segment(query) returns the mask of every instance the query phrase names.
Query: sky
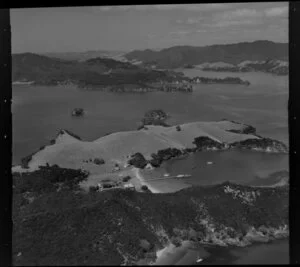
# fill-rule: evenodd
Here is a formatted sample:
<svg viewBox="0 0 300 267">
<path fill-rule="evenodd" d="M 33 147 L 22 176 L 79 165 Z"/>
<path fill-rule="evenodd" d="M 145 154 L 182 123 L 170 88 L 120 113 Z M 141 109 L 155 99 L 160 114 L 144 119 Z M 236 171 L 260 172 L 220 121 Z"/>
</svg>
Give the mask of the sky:
<svg viewBox="0 0 300 267">
<path fill-rule="evenodd" d="M 127 52 L 137 49 L 160 49 L 178 45 L 204 46 L 209 45 L 261 40 L 268 40 L 276 42 L 288 42 L 288 2 L 271 2 L 255 3 L 226 3 L 210 4 L 154 5 L 110 6 L 47 8 L 33 8 L 11 9 L 12 53 L 31 52 L 35 53 L 58 52 L 82 52 L 92 50 L 107 50 Z"/>
</svg>

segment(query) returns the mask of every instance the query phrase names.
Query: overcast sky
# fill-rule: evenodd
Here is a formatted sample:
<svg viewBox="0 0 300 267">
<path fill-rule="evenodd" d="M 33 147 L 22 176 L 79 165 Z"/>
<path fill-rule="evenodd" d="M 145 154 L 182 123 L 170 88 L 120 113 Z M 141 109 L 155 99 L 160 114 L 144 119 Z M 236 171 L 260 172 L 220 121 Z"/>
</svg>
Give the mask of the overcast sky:
<svg viewBox="0 0 300 267">
<path fill-rule="evenodd" d="M 259 40 L 269 40 L 279 42 L 288 42 L 288 2 L 268 2 L 264 3 L 204 4 L 163 5 L 141 6 L 89 7 L 45 8 L 11 9 L 12 53 L 29 52 L 43 53 L 48 52 L 72 52 L 92 50 L 107 50 L 130 51 L 136 49 L 157 49 L 180 45 L 202 46 L 207 45 Z"/>
</svg>

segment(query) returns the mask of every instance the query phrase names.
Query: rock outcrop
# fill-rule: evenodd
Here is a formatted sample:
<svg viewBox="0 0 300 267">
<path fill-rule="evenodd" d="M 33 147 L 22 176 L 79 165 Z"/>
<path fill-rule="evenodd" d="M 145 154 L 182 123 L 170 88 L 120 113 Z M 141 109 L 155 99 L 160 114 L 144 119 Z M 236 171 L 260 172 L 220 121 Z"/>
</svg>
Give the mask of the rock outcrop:
<svg viewBox="0 0 300 267">
<path fill-rule="evenodd" d="M 278 153 L 288 153 L 288 147 L 282 142 L 268 138 L 261 137 L 257 135 L 254 127 L 235 122 L 227 121 L 219 121 L 217 122 L 198 122 L 182 124 L 180 126 L 181 131 L 178 131 L 178 125 L 166 127 L 150 125 L 138 131 L 133 131 L 114 133 L 102 137 L 94 141 L 89 142 L 80 140 L 77 136 L 64 130 L 50 143 L 51 149 L 47 146 L 23 159 L 23 166 L 14 166 L 12 170 L 25 171 L 30 171 L 37 170 L 40 165 L 51 164 L 58 164 L 63 167 L 72 168 L 76 168 L 80 167 L 95 172 L 106 172 L 112 168 L 112 164 L 118 162 L 123 165 L 128 163 L 139 168 L 144 168 L 149 163 L 154 167 L 158 167 L 163 161 L 172 158 L 185 155 L 198 151 L 213 150 L 236 149 L 249 149 L 263 152 Z M 83 163 L 88 159 L 98 157 L 100 154 L 107 163 L 96 170 L 89 164 Z M 128 156 L 133 155 L 129 162 L 128 161 Z M 70 158 L 64 155 L 72 155 Z"/>
</svg>

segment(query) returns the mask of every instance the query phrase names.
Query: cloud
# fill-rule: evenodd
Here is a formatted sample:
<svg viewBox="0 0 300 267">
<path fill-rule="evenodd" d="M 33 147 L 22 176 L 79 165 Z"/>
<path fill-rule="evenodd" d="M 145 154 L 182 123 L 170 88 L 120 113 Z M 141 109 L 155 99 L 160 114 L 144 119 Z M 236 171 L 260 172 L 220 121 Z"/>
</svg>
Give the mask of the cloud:
<svg viewBox="0 0 300 267">
<path fill-rule="evenodd" d="M 267 17 L 275 17 L 288 16 L 288 6 L 285 6 L 281 7 L 277 7 L 266 9 L 264 12 Z"/>
<path fill-rule="evenodd" d="M 217 10 L 217 12 L 214 12 L 208 16 L 207 15 L 199 17 L 190 17 L 184 20 L 180 19 L 179 19 L 175 22 L 178 24 L 184 24 L 189 25 L 202 23 L 204 21 L 212 21 L 212 24 L 217 24 L 215 23 L 221 24 L 223 21 L 225 25 L 230 23 L 227 21 L 233 21 L 254 18 L 252 19 L 260 18 L 264 15 L 263 12 L 255 10 L 256 9 L 249 9 L 243 8 L 245 9 L 240 9 L 221 11 Z M 232 24 L 237 24 L 237 22 L 233 22 Z M 246 23 L 244 24 L 248 24 L 250 23 Z"/>
</svg>

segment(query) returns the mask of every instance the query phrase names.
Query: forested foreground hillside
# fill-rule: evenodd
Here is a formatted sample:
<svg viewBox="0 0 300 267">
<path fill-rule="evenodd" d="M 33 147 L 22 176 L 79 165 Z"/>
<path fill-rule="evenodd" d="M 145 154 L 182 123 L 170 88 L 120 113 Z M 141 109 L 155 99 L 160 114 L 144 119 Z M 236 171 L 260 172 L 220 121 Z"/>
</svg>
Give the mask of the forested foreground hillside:
<svg viewBox="0 0 300 267">
<path fill-rule="evenodd" d="M 178 245 L 184 240 L 192 240 L 199 243 L 204 242 L 219 245 L 229 245 L 244 246 L 256 241 L 264 241 L 288 236 L 288 186 L 272 188 L 257 188 L 233 184 L 228 182 L 218 185 L 207 187 L 194 186 L 174 193 L 164 194 L 153 194 L 149 192 L 142 193 L 119 189 L 102 192 L 83 193 L 76 184 L 87 178 L 83 172 L 55 167 L 44 167 L 40 170 L 26 174 L 14 174 L 13 222 L 13 265 L 78 265 L 133 264 L 138 260 L 144 258 L 154 261 L 156 257 L 155 252 L 171 242 Z"/>
</svg>

